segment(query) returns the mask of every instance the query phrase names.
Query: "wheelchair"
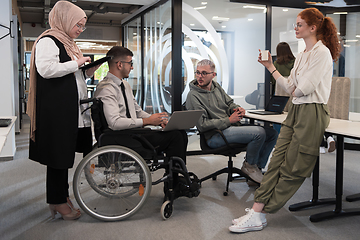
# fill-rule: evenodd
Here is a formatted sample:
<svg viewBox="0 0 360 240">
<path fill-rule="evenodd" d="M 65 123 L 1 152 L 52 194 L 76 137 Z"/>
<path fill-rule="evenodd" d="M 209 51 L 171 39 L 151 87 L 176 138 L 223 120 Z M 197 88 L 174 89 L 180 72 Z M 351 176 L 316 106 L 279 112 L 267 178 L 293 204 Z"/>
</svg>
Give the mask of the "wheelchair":
<svg viewBox="0 0 360 240">
<path fill-rule="evenodd" d="M 98 99 L 82 100 L 80 103 L 92 102 L 91 109 L 91 115 L 94 122 L 94 127 L 95 137 L 97 141 L 92 152 L 86 155 L 80 162 L 76 169 L 73 180 L 73 187 L 75 199 L 82 210 L 91 216 L 99 220 L 106 221 L 116 221 L 123 220 L 132 216 L 142 208 L 150 194 L 152 186 L 164 182 L 164 200 L 160 212 L 163 219 L 165 220 L 171 217 L 173 210 L 173 203 L 176 198 L 184 196 L 191 198 L 199 195 L 200 182 L 194 173 L 188 172 L 184 161 L 178 157 L 173 157 L 169 158 L 161 154 L 159 155 L 156 150 L 141 134 L 151 130 L 147 128 L 113 131 L 108 128 L 105 117 L 103 113 L 102 102 Z M 114 136 L 120 136 L 131 137 L 139 141 L 144 147 L 144 152 L 140 154 L 128 147 L 113 144 L 112 140 Z M 153 182 L 151 172 L 164 168 L 165 174 L 159 179 Z M 174 174 L 178 174 L 176 187 L 174 186 L 173 179 Z"/>
</svg>

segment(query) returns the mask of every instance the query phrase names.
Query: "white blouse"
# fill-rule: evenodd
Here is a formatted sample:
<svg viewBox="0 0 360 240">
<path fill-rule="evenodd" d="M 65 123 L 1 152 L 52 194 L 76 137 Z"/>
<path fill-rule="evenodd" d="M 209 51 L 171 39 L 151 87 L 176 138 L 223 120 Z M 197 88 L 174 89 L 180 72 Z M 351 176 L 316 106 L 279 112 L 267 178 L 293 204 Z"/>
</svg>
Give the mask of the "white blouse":
<svg viewBox="0 0 360 240">
<path fill-rule="evenodd" d="M 87 87 L 83 73 L 79 69 L 76 61 L 69 61 L 64 63 L 60 63 L 59 55 L 60 51 L 56 44 L 52 39 L 48 37 L 44 37 L 37 42 L 35 54 L 35 63 L 38 73 L 44 78 L 49 79 L 54 78 L 61 77 L 70 73 L 74 73 L 76 79 L 78 91 L 78 96 L 79 100 L 88 98 L 87 93 Z M 91 127 L 90 109 L 81 114 L 83 110 L 87 108 L 89 104 L 80 104 L 79 107 L 79 118 L 78 127 L 80 128 L 87 127 Z"/>
<path fill-rule="evenodd" d="M 333 60 L 329 49 L 319 40 L 309 52 L 300 52 L 296 58 L 293 69 L 292 69 L 289 77 L 287 78 L 280 76 L 276 81 L 287 93 L 291 94 L 295 89 L 295 96 L 292 101 L 293 104 L 316 103 L 327 104 L 330 95 L 333 71 Z"/>
</svg>

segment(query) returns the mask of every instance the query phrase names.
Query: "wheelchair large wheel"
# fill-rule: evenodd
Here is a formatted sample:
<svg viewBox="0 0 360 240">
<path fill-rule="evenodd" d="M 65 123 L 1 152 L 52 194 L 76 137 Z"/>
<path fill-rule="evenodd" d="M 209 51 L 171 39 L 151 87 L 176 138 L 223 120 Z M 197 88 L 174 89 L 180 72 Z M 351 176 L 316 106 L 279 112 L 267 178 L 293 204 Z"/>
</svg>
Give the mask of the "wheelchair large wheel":
<svg viewBox="0 0 360 240">
<path fill-rule="evenodd" d="M 82 209 L 91 216 L 97 219 L 105 221 L 115 221 L 124 219 L 129 217 L 136 213 L 143 205 L 147 199 L 151 191 L 152 182 L 149 168 L 141 156 L 134 151 L 128 148 L 120 146 L 106 146 L 95 149 L 84 158 L 79 164 L 74 175 L 73 186 L 75 198 Z"/>
</svg>

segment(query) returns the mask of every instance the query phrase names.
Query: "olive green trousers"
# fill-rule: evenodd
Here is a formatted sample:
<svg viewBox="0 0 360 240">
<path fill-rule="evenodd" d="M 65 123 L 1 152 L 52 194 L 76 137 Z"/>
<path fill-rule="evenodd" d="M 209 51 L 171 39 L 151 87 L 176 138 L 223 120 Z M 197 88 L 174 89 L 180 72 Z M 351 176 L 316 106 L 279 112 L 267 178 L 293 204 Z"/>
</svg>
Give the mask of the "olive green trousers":
<svg viewBox="0 0 360 240">
<path fill-rule="evenodd" d="M 319 155 L 319 148 L 326 128 L 330 121 L 329 111 L 327 105 L 314 103 L 308 104 L 301 104 L 297 105 L 290 103 L 289 110 L 287 117 L 282 124 L 276 145 L 266 172 L 260 186 L 255 193 L 255 202 L 261 203 L 265 203 L 264 211 L 270 213 L 275 213 L 292 197 L 302 184 L 307 177 L 310 177 Z"/>
</svg>

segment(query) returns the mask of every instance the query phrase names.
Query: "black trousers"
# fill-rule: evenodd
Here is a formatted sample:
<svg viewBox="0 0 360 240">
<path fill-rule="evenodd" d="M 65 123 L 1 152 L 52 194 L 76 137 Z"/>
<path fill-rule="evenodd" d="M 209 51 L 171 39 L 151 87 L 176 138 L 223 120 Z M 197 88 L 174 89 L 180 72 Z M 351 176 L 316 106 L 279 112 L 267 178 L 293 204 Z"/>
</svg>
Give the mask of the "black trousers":
<svg viewBox="0 0 360 240">
<path fill-rule="evenodd" d="M 167 157 L 177 156 L 183 159 L 186 164 L 186 152 L 188 141 L 186 132 L 182 130 L 168 131 L 165 132 L 153 130 L 154 131 L 149 130 L 140 133 L 136 131 L 134 133 L 142 136 L 155 148 L 158 153 L 165 152 Z M 147 147 L 140 142 L 137 138 L 127 134 L 123 134 L 119 133 L 119 135 L 106 135 L 101 138 L 101 145 L 118 145 L 127 147 L 135 151 L 141 155 L 145 159 L 151 159 L 152 152 L 147 150 Z"/>
<path fill-rule="evenodd" d="M 92 151 L 92 136 L 91 127 L 86 127 L 82 128 L 78 128 L 77 143 L 76 148 L 76 152 L 83 153 L 83 157 L 84 157 L 89 153 Z"/>
<path fill-rule="evenodd" d="M 181 158 L 185 163 L 186 165 L 186 151 L 188 142 L 188 138 L 186 132 L 184 131 L 179 130 L 175 131 L 169 131 L 165 132 L 159 131 L 152 131 L 147 134 L 142 135 L 156 148 L 158 152 L 165 152 L 168 157 L 176 156 Z"/>
<path fill-rule="evenodd" d="M 67 202 L 67 198 L 69 195 L 68 188 L 69 190 L 68 177 L 68 169 L 55 169 L 48 166 L 47 165 L 46 187 L 46 195 L 47 203 L 50 204 L 62 204 Z"/>
<path fill-rule="evenodd" d="M 55 169 L 48 166 L 47 165 L 46 188 L 46 198 L 48 204 L 62 204 L 67 202 L 67 197 L 69 197 L 69 193 L 68 188 L 69 190 L 68 177 L 68 169 Z M 85 128 L 78 128 L 78 134 L 77 141 L 76 152 L 81 152 L 85 157 L 92 149 L 92 138 L 91 127 Z"/>
</svg>

